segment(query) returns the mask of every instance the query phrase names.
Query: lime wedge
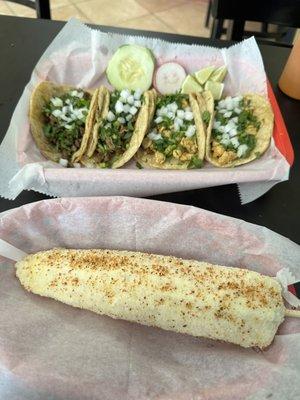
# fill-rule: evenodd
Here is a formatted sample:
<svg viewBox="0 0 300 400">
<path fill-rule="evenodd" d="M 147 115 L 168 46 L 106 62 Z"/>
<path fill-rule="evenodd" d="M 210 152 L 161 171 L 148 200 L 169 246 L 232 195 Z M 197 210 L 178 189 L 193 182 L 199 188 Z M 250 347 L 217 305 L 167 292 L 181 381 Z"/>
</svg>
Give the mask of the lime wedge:
<svg viewBox="0 0 300 400">
<path fill-rule="evenodd" d="M 225 66 L 221 66 L 214 71 L 209 78 L 209 80 L 216 82 L 223 82 L 224 79 L 227 73 L 227 67 Z"/>
<path fill-rule="evenodd" d="M 207 80 L 209 79 L 210 75 L 214 72 L 215 68 L 214 66 L 208 66 L 210 67 L 206 67 L 200 70 L 195 73 L 195 77 L 199 84 L 204 85 Z"/>
<path fill-rule="evenodd" d="M 187 76 L 184 81 L 181 88 L 181 93 L 187 94 L 191 93 L 202 92 L 203 89 L 200 84 L 196 81 L 192 75 L 187 75 Z"/>
<path fill-rule="evenodd" d="M 211 92 L 213 96 L 214 100 L 220 100 L 221 98 L 224 86 L 224 84 L 219 82 L 216 82 L 208 80 L 205 85 L 205 89 L 211 91 Z"/>
</svg>

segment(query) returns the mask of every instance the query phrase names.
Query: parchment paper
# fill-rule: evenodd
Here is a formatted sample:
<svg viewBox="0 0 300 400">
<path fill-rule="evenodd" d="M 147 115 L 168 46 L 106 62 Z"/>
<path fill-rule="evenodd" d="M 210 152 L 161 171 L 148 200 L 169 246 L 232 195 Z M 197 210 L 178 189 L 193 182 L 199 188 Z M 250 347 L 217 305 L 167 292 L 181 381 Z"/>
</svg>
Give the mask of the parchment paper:
<svg viewBox="0 0 300 400">
<path fill-rule="evenodd" d="M 273 344 L 263 352 L 160 330 L 101 316 L 25 292 L 15 275 L 14 262 L 0 257 L 0 399 L 11 400 L 122 400 L 144 400 L 148 399 L 173 400 L 256 400 L 260 399 L 293 400 L 299 397 L 300 347 L 300 320 L 287 318 L 280 328 Z M 105 248 L 138 250 L 201 260 L 238 267 L 245 267 L 273 276 L 283 267 L 288 268 L 299 281 L 300 249 L 295 243 L 262 227 L 192 207 L 140 199 L 108 197 L 102 198 L 55 199 L 27 205 L 0 215 L 0 238 L 27 253 L 59 246 L 74 248 Z"/>
<path fill-rule="evenodd" d="M 218 49 L 209 47 L 165 42 L 161 40 L 135 36 L 126 36 L 102 33 L 91 29 L 75 19 L 70 19 L 39 60 L 14 112 L 8 131 L 0 149 L 0 195 L 13 200 L 23 189 L 32 189 L 53 196 L 62 197 L 112 195 L 146 196 L 177 191 L 234 183 L 240 183 L 241 197 L 243 203 L 249 202 L 260 196 L 277 183 L 289 178 L 289 165 L 273 143 L 265 155 L 251 164 L 232 169 L 216 168 L 207 164 L 204 169 L 189 171 L 137 170 L 134 162 L 129 163 L 126 167 L 118 171 L 109 170 L 67 169 L 44 159 L 36 147 L 30 132 L 28 118 L 29 98 L 35 86 L 42 80 L 51 80 L 58 83 L 73 85 L 84 88 L 94 88 L 102 84 L 106 84 L 105 69 L 112 55 L 120 45 L 128 43 L 140 44 L 153 50 L 158 64 L 170 60 L 175 60 L 181 63 L 189 73 L 208 65 L 227 65 L 228 73 L 225 83 L 225 93 L 232 95 L 253 92 L 267 95 L 266 77 L 260 53 L 254 38 L 249 39 L 227 49 Z M 252 182 L 252 186 L 243 188 L 243 182 Z"/>
</svg>

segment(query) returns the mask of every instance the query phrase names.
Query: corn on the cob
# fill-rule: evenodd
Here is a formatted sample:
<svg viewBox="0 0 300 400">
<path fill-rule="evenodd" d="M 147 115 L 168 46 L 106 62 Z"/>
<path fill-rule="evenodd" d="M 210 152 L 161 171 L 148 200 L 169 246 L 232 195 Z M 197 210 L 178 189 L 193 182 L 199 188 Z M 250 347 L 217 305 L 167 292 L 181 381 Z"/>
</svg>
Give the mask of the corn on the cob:
<svg viewBox="0 0 300 400">
<path fill-rule="evenodd" d="M 279 326 L 283 321 L 285 312 L 280 285 L 276 279 L 248 270 L 214 265 L 206 263 L 170 257 L 135 252 L 108 250 L 78 250 L 54 249 L 27 256 L 16 264 L 17 275 L 21 283 L 27 290 L 40 295 L 50 297 L 76 307 L 86 309 L 115 318 L 123 319 L 178 332 L 235 343 L 244 347 L 256 346 L 263 348 L 271 343 Z"/>
</svg>

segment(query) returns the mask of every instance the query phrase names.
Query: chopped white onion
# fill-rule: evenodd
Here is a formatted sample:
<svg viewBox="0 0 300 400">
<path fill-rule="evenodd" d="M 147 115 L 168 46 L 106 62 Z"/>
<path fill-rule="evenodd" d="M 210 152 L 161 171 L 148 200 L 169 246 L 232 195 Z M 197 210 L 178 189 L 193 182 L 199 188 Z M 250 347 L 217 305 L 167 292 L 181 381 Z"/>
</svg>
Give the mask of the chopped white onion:
<svg viewBox="0 0 300 400">
<path fill-rule="evenodd" d="M 129 111 L 131 115 L 135 115 L 137 113 L 138 109 L 134 106 L 132 106 Z"/>
<path fill-rule="evenodd" d="M 239 95 L 239 96 L 234 97 L 233 100 L 237 102 L 240 102 L 243 98 L 243 97 Z"/>
<path fill-rule="evenodd" d="M 232 112 L 230 111 L 228 111 L 224 113 L 224 117 L 226 118 L 230 118 L 232 114 Z"/>
<path fill-rule="evenodd" d="M 124 119 L 126 118 L 120 117 L 116 120 L 121 124 L 125 124 L 126 120 Z"/>
<path fill-rule="evenodd" d="M 107 123 L 104 127 L 106 129 L 111 128 L 111 123 Z"/>
<path fill-rule="evenodd" d="M 179 110 L 177 110 L 177 117 L 183 119 L 185 115 L 185 111 L 181 109 Z"/>
<path fill-rule="evenodd" d="M 114 121 L 116 117 L 115 118 L 115 114 L 111 111 L 109 111 L 107 115 L 106 119 L 110 122 Z"/>
<path fill-rule="evenodd" d="M 69 110 L 69 106 L 63 106 L 62 109 L 62 111 L 65 115 Z"/>
<path fill-rule="evenodd" d="M 167 117 L 171 119 L 174 119 L 175 117 L 175 116 L 174 112 L 170 111 L 167 112 Z"/>
<path fill-rule="evenodd" d="M 61 110 L 57 109 L 55 109 L 52 113 L 53 116 L 57 118 L 61 117 L 62 113 L 63 114 Z"/>
<path fill-rule="evenodd" d="M 72 97 L 75 97 L 82 98 L 84 94 L 83 92 L 75 90 L 72 90 L 74 91 L 70 91 L 72 92 L 70 93 Z"/>
<path fill-rule="evenodd" d="M 236 114 L 240 114 L 241 113 L 241 109 L 237 107 L 235 109 L 234 107 L 234 111 Z"/>
<path fill-rule="evenodd" d="M 163 115 L 167 115 L 168 111 L 166 107 L 162 107 L 160 110 L 160 115 L 165 116 Z"/>
<path fill-rule="evenodd" d="M 234 108 L 234 105 L 232 99 L 231 99 L 227 101 L 226 106 L 227 110 L 230 111 Z"/>
<path fill-rule="evenodd" d="M 86 116 L 82 113 L 84 112 L 80 109 L 78 110 L 75 112 L 75 109 L 73 114 L 77 117 L 75 118 L 71 118 L 74 119 L 82 119 Z"/>
<path fill-rule="evenodd" d="M 219 109 L 225 108 L 225 101 L 224 100 L 220 100 L 217 107 Z"/>
<path fill-rule="evenodd" d="M 129 97 L 128 95 L 127 102 L 128 104 L 133 105 L 135 100 L 134 101 L 134 97 L 135 96 L 131 95 Z"/>
<path fill-rule="evenodd" d="M 235 128 L 231 128 L 233 129 L 230 129 L 229 133 L 230 137 L 233 137 L 237 135 L 237 129 Z"/>
<path fill-rule="evenodd" d="M 160 116 L 158 117 L 153 121 L 157 124 L 158 124 L 162 122 L 163 120 L 164 119 Z"/>
<path fill-rule="evenodd" d="M 214 129 L 218 129 L 221 125 L 220 121 L 214 121 L 213 126 Z"/>
<path fill-rule="evenodd" d="M 132 119 L 132 115 L 130 114 L 128 114 L 125 119 L 126 119 L 127 122 L 131 120 Z"/>
<path fill-rule="evenodd" d="M 174 119 L 174 123 L 179 124 L 177 125 L 182 126 L 183 124 L 183 120 L 181 118 L 177 117 Z"/>
<path fill-rule="evenodd" d="M 157 134 L 155 131 L 150 132 L 148 135 L 147 135 L 149 139 L 154 141 L 158 140 L 163 138 L 162 137 L 160 133 Z"/>
<path fill-rule="evenodd" d="M 174 122 L 174 131 L 176 132 L 180 131 L 180 125 L 176 122 Z"/>
<path fill-rule="evenodd" d="M 238 117 L 235 117 L 230 120 L 233 121 L 236 125 L 238 122 Z"/>
<path fill-rule="evenodd" d="M 224 132 L 227 133 L 233 128 L 228 124 L 227 123 L 224 127 Z"/>
<path fill-rule="evenodd" d="M 123 112 L 126 114 L 128 114 L 130 110 L 130 108 L 131 108 L 129 104 L 124 104 L 123 107 Z"/>
<path fill-rule="evenodd" d="M 60 117 L 61 119 L 68 123 L 75 119 L 78 119 L 76 117 L 72 119 L 72 118 L 67 117 L 63 114 L 61 114 Z"/>
<path fill-rule="evenodd" d="M 134 99 L 138 100 L 140 99 L 142 94 L 142 90 L 139 88 L 135 90 L 134 95 Z"/>
<path fill-rule="evenodd" d="M 56 97 L 55 97 L 51 99 L 51 103 L 56 107 L 61 107 L 63 106 L 63 102 L 60 98 Z"/>
<path fill-rule="evenodd" d="M 189 107 L 185 107 L 184 110 L 185 111 L 190 112 L 191 110 L 192 112 L 191 107 L 187 106 Z"/>
<path fill-rule="evenodd" d="M 230 139 L 228 134 L 224 133 L 222 136 L 221 142 L 219 142 L 225 146 L 228 146 L 230 143 Z"/>
<path fill-rule="evenodd" d="M 237 156 L 240 158 L 247 152 L 248 148 L 249 147 L 245 144 L 241 144 L 238 148 L 237 152 Z"/>
<path fill-rule="evenodd" d="M 66 121 L 71 120 L 69 121 L 74 121 L 78 119 L 80 119 L 77 110 L 73 110 L 75 111 L 69 116 L 71 117 L 66 117 L 65 115 L 61 117 L 62 119 Z"/>
<path fill-rule="evenodd" d="M 232 119 L 228 121 L 227 124 L 230 128 L 236 128 L 236 124 L 234 123 Z"/>
<path fill-rule="evenodd" d="M 196 130 L 196 126 L 194 125 L 190 125 L 186 131 L 185 134 L 186 137 L 191 137 L 195 134 Z"/>
<path fill-rule="evenodd" d="M 174 113 L 177 111 L 178 107 L 179 106 L 175 103 L 177 102 L 172 102 L 174 103 L 170 103 L 168 106 L 168 109 Z"/>
<path fill-rule="evenodd" d="M 120 93 L 120 97 L 123 102 L 126 102 L 128 97 L 130 96 L 130 91 L 127 89 L 123 89 Z"/>
<path fill-rule="evenodd" d="M 192 121 L 194 118 L 193 113 L 190 111 L 185 111 L 184 119 L 188 121 Z"/>
<path fill-rule="evenodd" d="M 231 143 L 234 147 L 235 149 L 238 148 L 240 143 L 239 142 L 238 138 L 236 137 L 232 137 L 230 141 L 231 141 Z"/>
<path fill-rule="evenodd" d="M 141 107 L 141 101 L 139 100 L 135 100 L 134 102 L 134 106 L 138 108 Z"/>
<path fill-rule="evenodd" d="M 66 159 L 60 158 L 59 163 L 61 165 L 64 167 L 67 167 L 68 165 L 68 160 Z"/>
<path fill-rule="evenodd" d="M 73 129 L 73 125 L 72 125 L 67 124 L 63 126 L 68 130 L 69 130 Z"/>
<path fill-rule="evenodd" d="M 124 111 L 124 107 L 122 102 L 118 100 L 115 105 L 115 110 L 117 114 L 119 114 Z"/>
</svg>

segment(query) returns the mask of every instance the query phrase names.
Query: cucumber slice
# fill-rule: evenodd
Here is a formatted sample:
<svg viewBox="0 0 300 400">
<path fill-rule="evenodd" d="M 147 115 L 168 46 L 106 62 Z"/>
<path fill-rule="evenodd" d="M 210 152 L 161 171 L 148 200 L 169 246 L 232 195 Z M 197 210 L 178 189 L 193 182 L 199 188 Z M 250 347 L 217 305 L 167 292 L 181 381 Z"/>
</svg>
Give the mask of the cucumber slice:
<svg viewBox="0 0 300 400">
<path fill-rule="evenodd" d="M 152 79 L 155 65 L 154 57 L 151 51 L 144 47 L 136 45 L 122 45 L 113 55 L 108 65 L 106 72 L 108 80 L 115 89 L 120 90 L 127 89 L 132 90 L 141 89 L 143 92 L 149 89 L 152 83 Z"/>
</svg>

